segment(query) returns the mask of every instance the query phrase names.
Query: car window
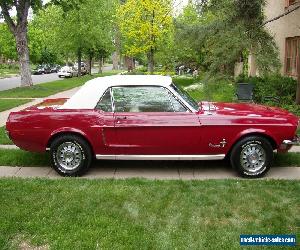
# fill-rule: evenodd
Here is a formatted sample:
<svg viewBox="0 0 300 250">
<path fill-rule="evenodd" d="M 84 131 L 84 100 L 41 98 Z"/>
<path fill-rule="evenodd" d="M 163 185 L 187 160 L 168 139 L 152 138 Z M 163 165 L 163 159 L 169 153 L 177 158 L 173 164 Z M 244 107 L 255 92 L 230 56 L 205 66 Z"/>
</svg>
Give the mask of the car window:
<svg viewBox="0 0 300 250">
<path fill-rule="evenodd" d="M 170 100 L 172 104 L 174 111 L 175 112 L 188 112 L 188 109 L 184 106 L 176 99 L 172 93 L 168 93 L 170 94 Z"/>
<path fill-rule="evenodd" d="M 113 94 L 115 110 L 117 112 L 172 112 L 184 109 L 179 108 L 180 103 L 175 105 L 176 99 L 174 100 L 174 104 L 170 101 L 171 99 L 168 90 L 162 87 L 150 86 L 139 86 L 135 87 L 113 87 Z"/>
<path fill-rule="evenodd" d="M 196 110 L 199 110 L 199 106 L 197 102 L 183 89 L 179 87 L 174 84 L 171 85 L 171 86 L 184 100 Z"/>
<path fill-rule="evenodd" d="M 96 109 L 99 109 L 105 112 L 112 112 L 112 107 L 111 100 L 110 89 L 108 89 L 101 98 L 97 105 L 96 104 Z"/>
</svg>

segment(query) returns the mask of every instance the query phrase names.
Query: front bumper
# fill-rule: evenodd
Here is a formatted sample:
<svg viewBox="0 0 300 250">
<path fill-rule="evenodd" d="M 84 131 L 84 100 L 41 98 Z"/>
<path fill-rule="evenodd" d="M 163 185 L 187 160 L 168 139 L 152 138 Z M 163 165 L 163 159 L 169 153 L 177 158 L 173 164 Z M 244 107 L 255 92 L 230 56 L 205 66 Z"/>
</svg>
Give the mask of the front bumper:
<svg viewBox="0 0 300 250">
<path fill-rule="evenodd" d="M 300 138 L 299 136 L 295 136 L 292 140 L 283 140 L 283 141 L 279 148 L 278 147 L 278 152 L 282 152 L 283 153 L 288 151 L 294 146 L 300 146 Z"/>
<path fill-rule="evenodd" d="M 285 140 L 281 143 L 284 145 L 296 146 L 300 146 L 300 138 L 297 134 L 297 136 L 295 136 L 293 140 Z"/>
</svg>

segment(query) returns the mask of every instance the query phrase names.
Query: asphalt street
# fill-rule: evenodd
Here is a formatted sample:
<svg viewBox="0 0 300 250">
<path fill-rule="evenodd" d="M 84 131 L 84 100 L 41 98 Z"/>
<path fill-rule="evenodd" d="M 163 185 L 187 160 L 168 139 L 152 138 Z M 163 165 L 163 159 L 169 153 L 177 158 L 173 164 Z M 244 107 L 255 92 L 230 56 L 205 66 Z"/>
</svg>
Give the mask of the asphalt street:
<svg viewBox="0 0 300 250">
<path fill-rule="evenodd" d="M 18 77 L 4 78 L 6 79 L 0 79 L 0 91 L 15 88 L 20 86 L 21 79 L 19 75 Z M 51 73 L 53 74 L 36 75 L 32 75 L 33 83 L 33 84 L 37 84 L 54 81 L 58 80 L 62 80 L 62 78 L 59 78 L 56 73 Z M 104 73 L 106 71 L 112 70 L 112 66 L 110 65 L 106 66 L 104 66 L 103 69 Z M 92 69 L 92 73 L 97 73 L 98 71 L 98 69 Z"/>
<path fill-rule="evenodd" d="M 12 77 L 3 79 L 0 79 L 0 91 L 10 89 L 15 88 L 20 86 L 21 78 L 20 76 L 16 77 Z M 32 79 L 34 84 L 38 84 L 48 82 L 57 80 L 62 79 L 58 77 L 56 73 L 50 73 L 52 74 L 36 75 L 32 75 Z"/>
</svg>

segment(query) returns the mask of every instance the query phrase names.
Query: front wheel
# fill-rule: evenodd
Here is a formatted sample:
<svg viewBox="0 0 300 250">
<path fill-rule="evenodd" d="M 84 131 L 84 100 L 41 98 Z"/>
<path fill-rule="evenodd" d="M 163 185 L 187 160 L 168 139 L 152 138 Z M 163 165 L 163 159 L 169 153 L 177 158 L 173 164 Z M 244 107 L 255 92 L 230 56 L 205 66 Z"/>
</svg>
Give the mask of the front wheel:
<svg viewBox="0 0 300 250">
<path fill-rule="evenodd" d="M 261 177 L 267 173 L 271 166 L 273 161 L 273 150 L 272 146 L 268 140 L 262 137 L 254 136 L 250 136 L 252 137 L 247 137 L 239 141 L 233 148 L 231 152 L 230 159 L 231 164 L 238 172 L 241 176 L 250 178 Z"/>
<path fill-rule="evenodd" d="M 53 168 L 55 169 L 57 173 L 63 176 L 71 176 L 69 177 L 79 176 L 83 175 L 89 168 L 91 164 L 92 160 L 92 154 L 91 149 L 88 143 L 82 138 L 78 136 L 74 135 L 64 135 L 55 139 L 52 143 L 50 149 L 51 159 Z"/>
</svg>

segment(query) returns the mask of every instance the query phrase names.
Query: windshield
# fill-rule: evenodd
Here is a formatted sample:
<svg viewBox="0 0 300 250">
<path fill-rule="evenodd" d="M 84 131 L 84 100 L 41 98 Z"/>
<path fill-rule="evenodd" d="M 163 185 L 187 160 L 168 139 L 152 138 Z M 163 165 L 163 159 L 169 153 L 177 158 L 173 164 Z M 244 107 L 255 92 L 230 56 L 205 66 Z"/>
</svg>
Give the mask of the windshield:
<svg viewBox="0 0 300 250">
<path fill-rule="evenodd" d="M 183 89 L 179 87 L 178 87 L 174 84 L 172 82 L 171 86 L 189 105 L 193 107 L 193 109 L 197 110 L 197 111 L 199 110 L 199 106 L 197 102 Z"/>
</svg>

